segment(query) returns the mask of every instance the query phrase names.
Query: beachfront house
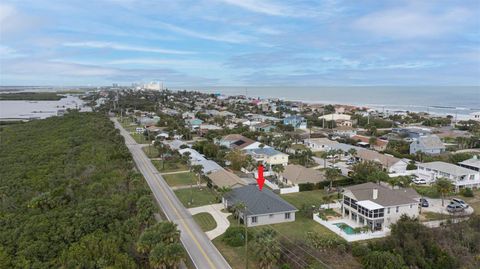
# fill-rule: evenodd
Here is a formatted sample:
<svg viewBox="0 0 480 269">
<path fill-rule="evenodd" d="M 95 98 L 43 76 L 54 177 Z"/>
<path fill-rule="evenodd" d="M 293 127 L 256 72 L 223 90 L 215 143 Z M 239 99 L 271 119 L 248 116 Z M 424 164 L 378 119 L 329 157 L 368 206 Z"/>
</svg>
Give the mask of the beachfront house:
<svg viewBox="0 0 480 269">
<path fill-rule="evenodd" d="M 242 204 L 245 205 L 245 209 L 238 210 L 240 218 L 245 221 L 248 227 L 289 222 L 295 221 L 295 214 L 298 210 L 292 205 L 285 201 L 279 196 L 268 189 L 264 187 L 261 192 L 257 185 L 246 185 L 248 186 L 238 187 L 227 193 L 222 198 L 222 202 L 225 208 L 232 210 L 235 210 L 236 205 Z"/>
<path fill-rule="evenodd" d="M 372 231 L 382 230 L 397 222 L 400 218 L 404 214 L 414 218 L 418 217 L 419 213 L 419 199 L 420 197 L 416 191 L 410 188 L 393 189 L 380 185 L 369 182 L 362 184 L 346 187 L 342 195 L 342 217 L 354 222 L 360 226 L 368 226 Z"/>
<path fill-rule="evenodd" d="M 445 178 L 450 180 L 455 187 L 456 191 L 462 188 L 480 188 L 480 172 L 453 164 L 439 161 L 435 161 L 437 162 L 421 163 L 417 164 L 417 168 L 416 175 L 418 178 L 423 179 L 429 184 L 433 183 L 439 178 Z"/>
</svg>

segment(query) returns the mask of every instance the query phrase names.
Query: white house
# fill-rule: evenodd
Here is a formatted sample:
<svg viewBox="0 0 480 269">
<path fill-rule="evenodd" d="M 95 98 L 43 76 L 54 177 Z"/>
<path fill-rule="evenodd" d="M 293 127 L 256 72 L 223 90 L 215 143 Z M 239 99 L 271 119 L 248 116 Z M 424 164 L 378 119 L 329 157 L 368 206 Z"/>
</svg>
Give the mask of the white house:
<svg viewBox="0 0 480 269">
<path fill-rule="evenodd" d="M 334 113 L 335 114 L 331 114 L 323 115 L 319 117 L 317 117 L 321 120 L 323 119 L 327 121 L 335 121 L 339 120 L 348 121 L 351 119 L 351 116 L 346 114 L 342 114 Z"/>
<path fill-rule="evenodd" d="M 427 154 L 439 154 L 445 152 L 445 146 L 438 136 L 434 135 L 430 135 L 426 136 L 422 136 L 417 139 L 410 144 L 410 154 L 416 154 L 417 152 L 421 152 Z"/>
<path fill-rule="evenodd" d="M 251 155 L 253 159 L 257 162 L 262 162 L 266 167 L 270 167 L 273 165 L 282 165 L 286 166 L 288 163 L 288 159 L 289 155 L 286 154 L 269 147 L 266 147 L 262 148 L 258 148 L 245 150 L 246 154 Z"/>
<path fill-rule="evenodd" d="M 480 111 L 478 112 L 476 112 L 470 113 L 470 117 L 468 117 L 472 120 L 479 121 L 480 123 Z"/>
<path fill-rule="evenodd" d="M 342 200 L 342 216 L 351 220 L 362 226 L 368 226 L 372 231 L 382 230 L 397 222 L 400 218 L 404 214 L 414 218 L 419 216 L 419 196 L 414 189 L 393 189 L 380 185 L 369 182 L 361 184 L 347 187 L 344 190 Z"/>
<path fill-rule="evenodd" d="M 480 188 L 480 172 L 453 164 L 439 161 L 434 162 L 417 164 L 417 170 L 416 175 L 418 178 L 423 179 L 428 183 L 433 183 L 439 178 L 446 178 L 450 180 L 454 184 L 457 191 L 462 188 Z"/>
</svg>

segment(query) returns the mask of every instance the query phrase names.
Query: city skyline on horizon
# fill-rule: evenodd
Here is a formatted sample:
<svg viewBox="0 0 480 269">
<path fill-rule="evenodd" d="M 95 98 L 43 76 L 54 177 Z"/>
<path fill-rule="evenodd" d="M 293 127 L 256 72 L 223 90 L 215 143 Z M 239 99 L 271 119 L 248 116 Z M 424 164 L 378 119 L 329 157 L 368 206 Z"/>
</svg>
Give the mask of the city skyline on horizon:
<svg viewBox="0 0 480 269">
<path fill-rule="evenodd" d="M 379 4 L 375 1 L 367 1 L 362 4 L 339 1 L 297 1 L 289 3 L 279 1 L 215 0 L 165 2 L 117 0 L 57 2 L 43 1 L 7 1 L 0 3 L 0 85 L 11 86 L 35 85 L 64 86 L 110 85 L 114 83 L 129 85 L 133 82 L 162 81 L 168 88 L 196 87 L 222 85 L 254 87 L 267 86 L 306 86 L 317 87 L 340 86 L 480 86 L 480 3 L 476 1 L 454 1 L 440 5 L 433 1 L 386 1 Z"/>
</svg>

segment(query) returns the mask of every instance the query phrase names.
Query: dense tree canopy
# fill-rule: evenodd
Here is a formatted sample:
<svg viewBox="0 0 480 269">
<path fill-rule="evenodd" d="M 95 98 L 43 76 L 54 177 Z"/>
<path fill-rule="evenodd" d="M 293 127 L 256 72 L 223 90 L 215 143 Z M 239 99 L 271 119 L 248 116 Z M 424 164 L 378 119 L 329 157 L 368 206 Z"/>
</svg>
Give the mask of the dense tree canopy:
<svg viewBox="0 0 480 269">
<path fill-rule="evenodd" d="M 154 223 L 153 213 L 156 209 L 152 202 L 150 193 L 140 175 L 134 171 L 130 153 L 124 144 L 123 139 L 108 118 L 100 114 L 71 112 L 63 117 L 57 117 L 2 127 L 1 132 L 0 171 L 0 200 L 1 204 L 0 227 L 0 268 L 138 268 L 139 259 L 135 249 L 135 242 L 144 228 Z"/>
</svg>

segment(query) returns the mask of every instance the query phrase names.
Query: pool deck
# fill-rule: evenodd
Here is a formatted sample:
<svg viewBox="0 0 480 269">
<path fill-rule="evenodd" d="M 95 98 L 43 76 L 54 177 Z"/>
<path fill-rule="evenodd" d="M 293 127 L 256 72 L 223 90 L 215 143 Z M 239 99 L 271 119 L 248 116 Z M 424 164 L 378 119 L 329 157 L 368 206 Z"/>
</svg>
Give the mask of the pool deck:
<svg viewBox="0 0 480 269">
<path fill-rule="evenodd" d="M 321 219 L 318 214 L 314 214 L 313 219 L 333 232 L 345 239 L 346 241 L 351 242 L 364 240 L 368 240 L 377 238 L 381 238 L 389 235 L 390 231 L 387 227 L 383 231 L 369 232 L 363 232 L 355 234 L 348 234 L 342 230 L 342 229 L 335 225 L 339 223 L 344 223 L 348 225 L 353 228 L 361 227 L 356 223 L 348 219 L 343 218 L 334 220 L 326 221 Z"/>
</svg>

